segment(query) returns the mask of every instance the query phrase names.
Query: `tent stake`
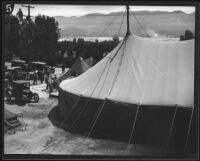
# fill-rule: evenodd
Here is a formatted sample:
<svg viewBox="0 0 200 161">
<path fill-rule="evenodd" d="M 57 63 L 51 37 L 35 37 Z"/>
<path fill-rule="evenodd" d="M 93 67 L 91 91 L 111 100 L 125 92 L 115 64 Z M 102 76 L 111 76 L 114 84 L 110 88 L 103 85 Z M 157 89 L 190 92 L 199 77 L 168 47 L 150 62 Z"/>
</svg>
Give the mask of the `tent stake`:
<svg viewBox="0 0 200 161">
<path fill-rule="evenodd" d="M 186 138 L 186 140 L 184 148 L 184 152 L 186 152 L 186 150 L 188 142 L 190 132 L 191 126 L 192 121 L 193 117 L 194 106 L 193 106 L 190 117 L 189 123 L 188 130 Z"/>
<path fill-rule="evenodd" d="M 165 152 L 167 152 L 167 151 L 169 144 L 171 136 L 171 135 L 173 128 L 174 124 L 177 111 L 178 107 L 177 104 L 174 112 L 174 115 L 172 120 L 172 124 L 171 125 L 169 134 L 167 140 Z"/>
<path fill-rule="evenodd" d="M 105 106 L 106 100 L 106 98 L 103 103 L 97 116 L 92 126 L 92 127 L 87 136 L 87 139 L 89 137 L 92 131 L 93 130 L 96 123 L 102 111 L 104 106 Z"/>
<path fill-rule="evenodd" d="M 134 130 L 136 122 L 136 121 L 138 114 L 140 105 L 138 103 L 137 109 L 134 120 L 133 125 L 131 130 L 131 134 L 129 140 L 128 145 L 130 145 L 132 138 L 132 137 Z"/>
</svg>

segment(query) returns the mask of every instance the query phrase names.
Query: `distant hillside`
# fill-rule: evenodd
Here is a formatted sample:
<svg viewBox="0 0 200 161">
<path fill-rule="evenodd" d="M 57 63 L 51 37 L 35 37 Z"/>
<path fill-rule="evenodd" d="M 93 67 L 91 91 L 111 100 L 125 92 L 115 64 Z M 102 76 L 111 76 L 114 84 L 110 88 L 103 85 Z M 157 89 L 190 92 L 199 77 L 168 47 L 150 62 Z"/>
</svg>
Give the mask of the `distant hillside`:
<svg viewBox="0 0 200 161">
<path fill-rule="evenodd" d="M 183 34 L 186 29 L 188 29 L 194 32 L 195 26 L 194 24 L 195 20 L 195 13 L 187 14 L 178 10 L 173 12 L 153 11 L 136 11 L 130 13 L 130 17 L 131 31 L 139 35 L 146 35 L 142 28 L 144 28 L 148 34 L 154 37 L 159 36 L 169 36 L 178 37 Z M 61 38 L 69 36 L 89 36 L 87 37 L 103 36 L 101 37 L 109 36 L 107 37 L 117 35 L 124 15 L 126 16 L 124 12 L 113 12 L 109 14 L 93 13 L 78 17 L 75 16 L 71 17 L 56 16 L 55 18 L 58 22 L 61 29 Z M 126 32 L 126 18 L 124 18 L 123 24 L 121 28 L 119 36 L 124 36 Z M 105 29 L 112 21 L 116 16 L 118 16 L 109 27 L 105 31 Z M 140 23 L 143 27 L 140 26 L 136 20 L 136 17 Z"/>
</svg>

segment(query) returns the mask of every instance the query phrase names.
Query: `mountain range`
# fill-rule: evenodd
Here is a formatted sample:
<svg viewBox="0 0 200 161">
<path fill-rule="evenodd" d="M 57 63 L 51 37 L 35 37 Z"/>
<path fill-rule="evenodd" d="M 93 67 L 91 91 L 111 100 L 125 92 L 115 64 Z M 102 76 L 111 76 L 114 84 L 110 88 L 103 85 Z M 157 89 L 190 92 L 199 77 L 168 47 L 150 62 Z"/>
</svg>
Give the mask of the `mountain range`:
<svg viewBox="0 0 200 161">
<path fill-rule="evenodd" d="M 171 12 L 163 11 L 149 11 L 143 10 L 145 11 L 136 11 L 130 12 L 130 19 L 129 17 L 130 25 L 130 31 L 138 35 L 144 36 L 159 37 L 178 37 L 182 34 L 184 34 L 185 30 L 191 30 L 194 34 L 195 26 L 195 12 L 188 14 L 179 10 Z M 96 13 L 89 14 L 79 17 L 75 16 L 69 17 L 59 16 L 55 16 L 56 21 L 59 23 L 59 28 L 61 29 L 60 34 L 61 32 L 61 38 L 72 37 L 98 37 L 98 36 L 102 37 L 123 36 L 125 35 L 127 26 L 126 21 L 126 13 L 122 12 L 112 12 L 108 14 Z"/>
</svg>

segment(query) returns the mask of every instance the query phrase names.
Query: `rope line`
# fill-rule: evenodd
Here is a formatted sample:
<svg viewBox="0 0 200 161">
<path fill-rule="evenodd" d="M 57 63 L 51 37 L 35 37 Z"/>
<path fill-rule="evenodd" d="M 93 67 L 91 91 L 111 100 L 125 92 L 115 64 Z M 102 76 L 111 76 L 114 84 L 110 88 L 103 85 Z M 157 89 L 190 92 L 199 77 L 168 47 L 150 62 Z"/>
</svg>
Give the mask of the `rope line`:
<svg viewBox="0 0 200 161">
<path fill-rule="evenodd" d="M 91 126 L 92 124 L 91 130 L 89 125 L 89 128 L 86 130 L 85 135 L 88 134 L 87 135 L 86 140 L 83 142 L 83 143 L 87 140 L 94 128 L 99 118 L 101 113 L 102 113 L 103 107 L 105 106 L 106 100 L 107 99 L 105 99 L 101 107 L 96 114 L 92 121 Z M 110 61 L 111 62 L 114 58 L 117 54 L 121 48 L 123 44 L 126 40 L 126 38 L 125 38 L 119 48 L 116 52 L 114 56 L 110 59 L 109 59 Z M 102 84 L 104 84 L 107 77 L 108 73 L 109 69 L 108 68 L 108 70 L 106 76 L 105 80 L 104 78 L 104 83 Z M 104 71 L 103 70 L 101 77 L 99 78 L 101 78 L 103 74 L 105 70 L 105 69 L 104 67 Z M 89 133 L 87 134 L 87 131 L 90 129 Z M 109 68 L 110 68 L 111 63 L 109 64 Z M 100 95 L 101 89 L 99 93 L 98 95 Z M 96 88 L 98 84 L 99 83 L 97 83 Z M 94 87 L 94 89 L 93 92 L 95 89 Z M 108 63 L 109 61 L 107 62 Z M 107 66 L 107 63 L 106 65 Z M 100 82 L 100 79 L 99 80 Z"/>
<path fill-rule="evenodd" d="M 98 80 L 92 92 L 91 93 L 90 97 L 92 96 L 98 85 L 102 77 L 103 73 L 104 73 L 107 66 L 109 62 L 111 62 L 114 57 L 115 57 L 119 50 L 122 46 L 123 45 L 121 45 L 115 55 L 114 55 L 112 59 L 108 59 L 108 60 Z M 101 113 L 106 102 L 106 100 L 104 100 L 103 104 L 100 109 L 94 122 L 92 125 L 92 127 L 89 132 L 87 136 L 87 138 L 89 137 L 92 131 L 93 130 L 96 123 Z M 84 111 L 86 106 L 89 102 L 89 99 L 88 101 L 84 106 L 81 111 L 76 118 L 70 127 L 67 131 L 69 132 L 75 124 L 81 115 L 83 111 Z M 61 137 L 50 144 L 44 149 L 42 151 L 46 150 L 48 147 L 54 143 L 54 144 L 59 140 L 60 140 L 67 135 L 63 135 L 65 136 Z M 109 25 L 108 25 L 106 29 L 108 28 L 117 17 L 117 15 Z M 74 105 L 74 106 L 78 103 L 79 99 L 78 99 Z M 121 43 L 123 44 L 125 40 Z M 103 33 L 105 31 L 104 29 Z"/>
<path fill-rule="evenodd" d="M 194 106 L 193 106 L 190 117 L 188 130 L 186 138 L 186 142 L 184 148 L 184 152 L 186 152 L 187 145 L 188 143 L 189 135 L 190 133 L 192 120 L 194 111 Z"/>
<path fill-rule="evenodd" d="M 167 153 L 167 149 L 169 145 L 171 135 L 173 128 L 175 120 L 176 115 L 178 108 L 177 104 L 174 112 L 174 115 L 172 121 L 172 122 L 169 133 L 167 140 L 166 146 L 166 150 L 165 150 Z"/>
<path fill-rule="evenodd" d="M 97 116 L 93 124 L 91 129 L 88 134 L 87 137 L 88 138 L 93 130 L 95 125 L 96 125 L 96 123 L 102 111 L 104 106 L 105 106 L 106 100 L 106 98 L 103 103 Z"/>
<path fill-rule="evenodd" d="M 117 36 L 119 37 L 119 35 L 121 28 L 122 27 L 125 15 L 125 11 L 123 14 L 123 18 L 121 23 L 120 26 Z"/>
<path fill-rule="evenodd" d="M 94 126 L 95 126 L 97 121 L 99 117 L 102 112 L 104 105 L 105 107 L 106 100 L 107 99 L 105 99 L 100 109 L 100 111 L 99 109 L 93 120 L 95 121 L 93 122 L 92 120 L 92 127 L 89 132 L 87 136 L 87 139 L 89 137 L 94 128 Z M 126 40 L 128 38 L 125 38 L 121 45 L 115 54 L 110 60 L 111 62 L 113 59 L 117 54 L 121 48 L 123 44 Z M 109 71 L 108 69 L 106 76 L 105 80 L 104 78 L 104 83 L 102 84 L 104 84 L 107 77 L 108 71 Z M 122 61 L 124 53 L 124 51 L 121 57 L 121 61 Z M 101 90 L 99 93 L 100 95 Z M 121 65 L 121 63 L 118 64 Z M 88 131 L 87 129 L 86 133 Z M 111 66 L 111 63 L 110 64 Z M 109 67 L 110 69 L 110 66 Z"/>
<path fill-rule="evenodd" d="M 78 103 L 81 97 L 81 94 L 71 108 L 70 112 L 68 112 L 67 116 L 65 118 L 61 123 L 60 125 L 62 126 L 64 124 L 67 119 L 71 114 L 73 110 Z M 66 111 L 67 111 L 67 110 L 66 109 Z M 66 112 L 65 113 L 66 115 Z"/>
<path fill-rule="evenodd" d="M 118 53 L 122 46 L 125 42 L 126 37 L 125 37 L 120 46 L 113 57 L 111 59 L 111 63 L 115 57 Z"/>
<path fill-rule="evenodd" d="M 121 11 L 121 12 L 118 13 L 112 20 L 108 25 L 97 37 L 101 37 L 99 36 L 103 33 L 108 29 L 111 24 L 113 24 L 113 23 L 118 16 L 120 15 L 124 8 L 124 6 Z"/>
<path fill-rule="evenodd" d="M 78 120 L 81 115 L 86 108 L 86 104 L 87 106 L 89 102 L 89 99 L 79 113 L 73 122 L 70 127 L 67 131 L 67 132 L 71 132 L 70 131 Z"/>
<path fill-rule="evenodd" d="M 93 118 L 91 124 L 90 124 L 88 129 L 86 131 L 84 135 L 85 135 L 88 133 L 87 138 L 89 137 L 92 131 L 93 130 L 96 123 L 102 111 L 105 104 L 105 99 L 104 102 L 100 109 L 99 109 Z M 98 96 L 99 96 L 102 90 L 105 83 L 105 81 L 107 78 L 108 74 L 111 64 L 112 63 L 109 63 L 109 65 L 105 78 L 103 82 L 103 84 L 99 92 Z M 110 59 L 110 62 L 113 60 L 113 59 L 117 54 L 121 48 L 124 42 L 124 39 L 123 41 L 119 48 L 116 52 L 114 56 Z M 90 129 L 91 125 L 92 127 L 90 131 L 88 130 Z M 87 132 L 89 131 L 90 132 L 89 133 Z"/>
<path fill-rule="evenodd" d="M 71 126 L 68 130 L 68 132 L 69 132 L 78 120 L 80 117 L 83 111 L 85 110 L 86 106 L 86 104 L 87 106 L 90 100 L 89 98 L 88 100 L 80 112 L 76 118 L 73 122 Z M 98 81 L 93 90 L 91 93 L 90 98 L 92 96 L 99 83 L 106 68 L 106 66 L 107 66 L 110 59 L 109 58 L 99 78 Z"/>
<path fill-rule="evenodd" d="M 70 111 L 65 118 L 60 124 L 59 126 L 62 126 L 66 120 L 69 116 L 69 113 L 70 115 L 72 111 L 79 101 L 81 97 L 80 95 L 77 100 L 73 105 Z M 65 134 L 59 138 L 54 140 L 54 141 L 49 144 L 47 144 L 49 145 L 42 150 L 43 151 L 49 148 L 51 144 L 52 146 L 54 144 L 59 140 L 60 140 L 68 135 L 66 134 Z M 65 113 L 66 115 L 66 110 Z"/>
<path fill-rule="evenodd" d="M 137 22 L 141 28 L 148 37 L 151 37 L 146 31 L 138 19 L 135 14 L 131 11 L 131 13 L 135 18 Z"/>
<path fill-rule="evenodd" d="M 129 138 L 128 145 L 130 145 L 132 138 L 135 127 L 136 121 L 138 116 L 140 105 L 138 105 L 137 108 L 136 112 L 133 123 L 131 130 L 131 133 Z"/>
<path fill-rule="evenodd" d="M 119 73 L 121 65 L 122 64 L 123 58 L 125 54 L 124 49 L 125 51 L 126 42 L 125 44 L 125 45 L 123 49 L 123 52 L 121 56 L 120 62 L 118 63 L 118 67 L 113 80 L 112 83 L 112 85 L 109 91 L 108 95 L 110 95 L 112 90 L 114 86 Z M 126 36 L 124 40 L 125 43 L 127 40 L 128 37 Z M 115 56 L 117 55 L 116 53 Z M 121 48 L 121 47 L 120 46 L 120 48 Z M 113 58 L 114 58 L 114 57 L 113 56 Z"/>
</svg>

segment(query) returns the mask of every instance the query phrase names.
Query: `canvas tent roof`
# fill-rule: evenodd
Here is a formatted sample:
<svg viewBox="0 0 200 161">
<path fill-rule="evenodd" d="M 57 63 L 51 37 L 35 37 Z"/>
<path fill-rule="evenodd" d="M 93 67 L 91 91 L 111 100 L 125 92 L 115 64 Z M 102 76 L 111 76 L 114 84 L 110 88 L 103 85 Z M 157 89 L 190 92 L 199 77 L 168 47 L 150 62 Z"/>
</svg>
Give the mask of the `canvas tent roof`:
<svg viewBox="0 0 200 161">
<path fill-rule="evenodd" d="M 112 51 L 98 63 L 83 74 L 77 77 L 61 82 L 60 88 L 65 91 L 77 95 L 81 95 L 87 97 L 99 99 L 107 99 L 115 101 L 129 103 L 133 104 L 150 105 L 172 106 L 193 107 L 194 91 L 194 40 L 180 41 L 163 41 L 153 40 L 150 38 L 139 37 L 133 34 L 130 34 Z"/>
<path fill-rule="evenodd" d="M 83 73 L 89 69 L 90 67 L 82 58 L 78 58 L 76 61 L 68 71 L 61 75 L 58 79 L 61 81 L 62 81 L 71 76 L 72 73 L 75 73 L 79 75 Z"/>
</svg>

